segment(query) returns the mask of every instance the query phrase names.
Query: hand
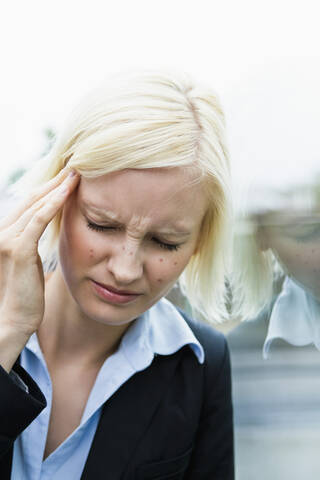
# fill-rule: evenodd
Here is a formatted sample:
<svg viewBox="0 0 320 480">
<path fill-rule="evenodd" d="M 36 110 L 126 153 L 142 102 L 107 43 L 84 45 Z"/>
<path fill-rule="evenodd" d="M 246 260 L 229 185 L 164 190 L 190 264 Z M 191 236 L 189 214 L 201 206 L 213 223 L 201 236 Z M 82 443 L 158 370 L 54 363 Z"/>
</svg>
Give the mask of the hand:
<svg viewBox="0 0 320 480">
<path fill-rule="evenodd" d="M 7 337 L 19 336 L 27 341 L 31 334 L 37 330 L 44 316 L 44 274 L 41 259 L 38 252 L 38 241 L 49 223 L 63 206 L 66 200 L 78 183 L 80 176 L 75 171 L 72 177 L 70 170 L 64 169 L 54 178 L 38 189 L 8 216 L 0 220 L 0 344 L 4 332 Z"/>
</svg>

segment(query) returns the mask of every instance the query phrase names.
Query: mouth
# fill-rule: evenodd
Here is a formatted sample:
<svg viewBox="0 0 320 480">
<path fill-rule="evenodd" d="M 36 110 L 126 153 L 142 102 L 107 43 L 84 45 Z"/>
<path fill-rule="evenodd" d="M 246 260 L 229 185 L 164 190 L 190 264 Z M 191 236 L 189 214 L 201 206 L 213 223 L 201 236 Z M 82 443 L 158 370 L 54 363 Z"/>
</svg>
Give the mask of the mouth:
<svg viewBox="0 0 320 480">
<path fill-rule="evenodd" d="M 108 285 L 102 284 L 91 279 L 95 291 L 99 296 L 99 297 L 104 299 L 111 303 L 116 304 L 124 304 L 132 301 L 142 295 L 141 293 L 127 290 L 119 290 L 112 286 Z"/>
</svg>

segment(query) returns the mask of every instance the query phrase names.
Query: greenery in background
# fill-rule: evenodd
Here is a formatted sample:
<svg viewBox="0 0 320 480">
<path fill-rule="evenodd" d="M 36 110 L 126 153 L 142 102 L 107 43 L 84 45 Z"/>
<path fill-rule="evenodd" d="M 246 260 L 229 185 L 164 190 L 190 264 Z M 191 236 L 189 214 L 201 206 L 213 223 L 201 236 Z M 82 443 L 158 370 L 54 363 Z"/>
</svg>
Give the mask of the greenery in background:
<svg viewBox="0 0 320 480">
<path fill-rule="evenodd" d="M 52 147 L 56 136 L 55 132 L 52 128 L 48 127 L 49 128 L 44 129 L 44 133 L 45 139 L 46 144 L 44 150 L 40 156 L 41 157 L 43 157 L 48 154 Z M 9 176 L 7 180 L 7 187 L 10 185 L 14 183 L 26 172 L 27 168 L 23 167 L 19 167 L 13 171 Z"/>
<path fill-rule="evenodd" d="M 26 169 L 21 167 L 19 167 L 10 174 L 7 180 L 7 185 L 5 186 L 8 186 L 14 183 L 25 173 Z"/>
<path fill-rule="evenodd" d="M 46 139 L 46 145 L 41 157 L 47 155 L 51 149 L 55 140 L 56 136 L 55 130 L 49 127 L 44 130 L 44 134 Z"/>
</svg>

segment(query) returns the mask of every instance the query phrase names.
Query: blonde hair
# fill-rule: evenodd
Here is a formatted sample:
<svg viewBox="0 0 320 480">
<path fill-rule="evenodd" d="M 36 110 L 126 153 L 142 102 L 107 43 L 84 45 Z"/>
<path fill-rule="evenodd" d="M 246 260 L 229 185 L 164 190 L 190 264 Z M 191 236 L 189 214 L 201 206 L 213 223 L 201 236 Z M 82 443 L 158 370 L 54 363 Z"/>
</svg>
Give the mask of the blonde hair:
<svg viewBox="0 0 320 480">
<path fill-rule="evenodd" d="M 209 199 L 209 207 L 204 219 L 198 248 L 179 279 L 180 285 L 192 308 L 209 321 L 220 322 L 227 317 L 225 306 L 225 280 L 229 256 L 231 205 L 229 162 L 225 137 L 225 121 L 223 112 L 216 94 L 210 88 L 196 84 L 188 75 L 175 73 L 142 71 L 138 72 L 126 72 L 112 76 L 105 84 L 86 96 L 72 114 L 48 155 L 23 177 L 14 188 L 15 192 L 26 190 L 51 179 L 66 165 L 77 170 L 83 177 L 94 177 L 125 169 L 140 169 L 168 167 L 194 167 L 199 171 L 199 175 Z M 40 246 L 40 252 L 43 262 L 48 266 L 56 255 L 61 217 L 61 211 L 48 226 Z"/>
<path fill-rule="evenodd" d="M 255 217 L 249 215 L 236 218 L 233 240 L 233 251 L 232 272 L 229 277 L 230 284 L 232 295 L 232 317 L 239 321 L 255 319 L 260 312 L 269 305 L 275 293 L 274 289 L 277 282 L 283 274 L 282 270 L 273 253 L 270 249 L 262 249 L 258 239 L 258 226 L 255 220 Z"/>
</svg>

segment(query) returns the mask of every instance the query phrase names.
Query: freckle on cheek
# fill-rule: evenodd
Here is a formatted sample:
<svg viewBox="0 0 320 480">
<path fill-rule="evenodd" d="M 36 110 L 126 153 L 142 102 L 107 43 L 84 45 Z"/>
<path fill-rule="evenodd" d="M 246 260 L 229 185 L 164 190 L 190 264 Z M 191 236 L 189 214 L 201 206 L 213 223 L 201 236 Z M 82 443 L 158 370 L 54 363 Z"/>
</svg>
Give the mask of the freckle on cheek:
<svg viewBox="0 0 320 480">
<path fill-rule="evenodd" d="M 93 249 L 90 249 L 90 257 L 93 257 Z"/>
<path fill-rule="evenodd" d="M 162 279 L 160 278 L 156 280 L 160 283 L 162 282 Z"/>
<path fill-rule="evenodd" d="M 177 262 L 174 262 L 174 265 L 177 265 Z"/>
</svg>

